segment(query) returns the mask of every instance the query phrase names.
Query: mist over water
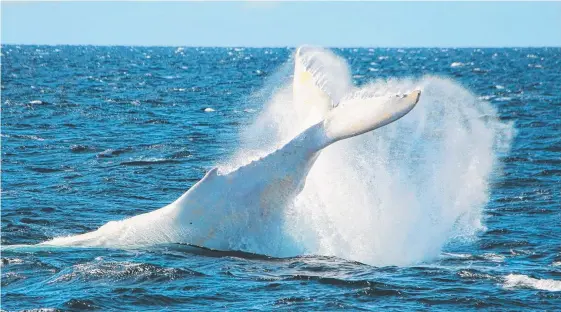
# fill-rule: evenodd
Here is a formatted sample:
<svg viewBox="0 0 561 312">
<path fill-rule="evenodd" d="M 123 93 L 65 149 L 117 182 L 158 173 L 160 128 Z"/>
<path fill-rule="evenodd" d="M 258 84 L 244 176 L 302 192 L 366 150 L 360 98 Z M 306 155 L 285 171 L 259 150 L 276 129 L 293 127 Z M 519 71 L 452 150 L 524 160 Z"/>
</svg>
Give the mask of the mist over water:
<svg viewBox="0 0 561 312">
<path fill-rule="evenodd" d="M 414 110 L 398 121 L 369 133 L 335 143 L 323 151 L 310 172 L 305 187 L 290 207 L 286 207 L 284 231 L 291 239 L 271 238 L 271 253 L 282 256 L 298 254 L 313 254 L 330 255 L 377 265 L 408 265 L 434 258 L 446 243 L 473 239 L 478 232 L 484 229 L 482 210 L 489 199 L 489 184 L 493 173 L 500 165 L 497 160 L 498 154 L 508 150 L 513 133 L 513 125 L 498 120 L 496 111 L 489 103 L 479 100 L 465 88 L 451 80 L 428 76 L 418 79 L 400 79 L 380 80 L 358 87 L 350 87 L 351 78 L 342 60 L 329 52 L 322 51 L 323 65 L 323 74 L 330 85 L 325 87 L 337 90 L 336 104 L 341 97 L 358 97 L 366 95 L 388 96 L 419 89 L 423 92 L 419 102 Z M 243 131 L 241 147 L 222 170 L 226 171 L 277 149 L 303 130 L 321 120 L 330 107 L 317 103 L 303 103 L 292 96 L 292 81 L 284 65 L 260 92 L 273 91 L 263 110 L 249 128 Z"/>
</svg>

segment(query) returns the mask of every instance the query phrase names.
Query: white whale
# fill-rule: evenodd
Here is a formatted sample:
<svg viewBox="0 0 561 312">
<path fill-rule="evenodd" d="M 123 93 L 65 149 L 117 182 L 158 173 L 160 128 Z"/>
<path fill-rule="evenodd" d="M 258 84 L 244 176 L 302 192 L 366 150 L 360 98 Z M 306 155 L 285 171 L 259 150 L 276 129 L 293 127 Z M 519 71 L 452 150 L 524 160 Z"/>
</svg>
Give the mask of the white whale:
<svg viewBox="0 0 561 312">
<path fill-rule="evenodd" d="M 311 47 L 300 47 L 294 57 L 295 64 L 293 87 L 294 94 L 300 105 L 323 104 L 332 107 L 323 120 L 300 133 L 281 148 L 262 158 L 226 174 L 219 174 L 217 168 L 212 169 L 197 183 L 174 202 L 160 209 L 119 221 L 112 221 L 89 233 L 66 237 L 61 237 L 39 244 L 53 246 L 115 246 L 124 247 L 148 245 L 159 243 L 183 243 L 221 250 L 230 250 L 234 249 L 255 252 L 260 250 L 254 243 L 267 244 L 268 237 L 282 230 L 282 209 L 293 200 L 303 188 L 308 174 L 323 149 L 338 141 L 368 132 L 397 120 L 413 109 L 419 99 L 421 92 L 417 90 L 403 96 L 358 98 L 349 98 L 345 100 L 338 90 L 331 88 L 320 71 L 325 67 L 321 58 L 316 58 Z M 244 246 L 244 240 L 251 236 L 252 247 Z"/>
</svg>

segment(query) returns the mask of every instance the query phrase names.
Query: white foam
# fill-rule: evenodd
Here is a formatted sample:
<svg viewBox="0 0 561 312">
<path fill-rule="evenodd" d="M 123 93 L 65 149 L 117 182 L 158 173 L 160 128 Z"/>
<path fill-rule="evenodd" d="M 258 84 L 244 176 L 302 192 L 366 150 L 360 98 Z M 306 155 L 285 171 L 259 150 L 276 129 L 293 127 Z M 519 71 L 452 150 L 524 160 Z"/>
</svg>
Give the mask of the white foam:
<svg viewBox="0 0 561 312">
<path fill-rule="evenodd" d="M 505 258 L 503 255 L 496 254 L 492 253 L 487 253 L 483 255 L 483 259 L 484 258 L 493 262 L 504 262 Z"/>
<path fill-rule="evenodd" d="M 450 67 L 460 67 L 464 66 L 464 64 L 460 62 L 454 62 L 452 63 L 451 63 Z"/>
<path fill-rule="evenodd" d="M 27 139 L 35 140 L 40 141 L 45 141 L 45 139 L 37 136 L 31 135 L 17 135 L 17 136 L 5 134 L 0 134 L 0 137 L 4 137 L 9 138 L 13 137 Z"/>
<path fill-rule="evenodd" d="M 545 279 L 538 279 L 530 277 L 526 275 L 516 274 L 510 274 L 505 277 L 504 288 L 531 288 L 539 290 L 554 291 L 561 291 L 561 280 Z"/>
<path fill-rule="evenodd" d="M 466 259 L 471 258 L 474 256 L 470 254 L 454 253 L 442 253 L 441 257 L 442 256 L 444 258 L 453 258 Z"/>
<path fill-rule="evenodd" d="M 498 101 L 509 101 L 513 98 L 509 97 L 499 97 L 494 100 Z"/>
</svg>

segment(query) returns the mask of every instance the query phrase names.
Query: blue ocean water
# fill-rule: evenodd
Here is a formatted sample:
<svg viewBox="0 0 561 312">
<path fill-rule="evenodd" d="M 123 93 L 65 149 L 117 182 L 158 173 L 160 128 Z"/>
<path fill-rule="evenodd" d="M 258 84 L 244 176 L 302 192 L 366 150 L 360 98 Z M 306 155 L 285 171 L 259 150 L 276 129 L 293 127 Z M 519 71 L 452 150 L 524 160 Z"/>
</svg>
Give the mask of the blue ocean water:
<svg viewBox="0 0 561 312">
<path fill-rule="evenodd" d="M 393 256 L 382 263 L 360 261 L 350 252 L 333 252 L 339 256 L 313 253 L 295 257 L 276 257 L 236 251 L 214 251 L 181 244 L 169 244 L 133 249 L 105 248 L 10 248 L 10 245 L 32 245 L 56 237 L 93 231 L 105 223 L 157 209 L 175 200 L 215 165 L 231 157 L 243 142 L 240 132 L 254 123 L 268 99 L 276 93 L 275 79 L 289 65 L 294 49 L 53 46 L 2 46 L 2 310 L 14 311 L 38 309 L 63 310 L 300 310 L 469 310 L 479 308 L 497 310 L 558 310 L 561 305 L 561 143 L 561 48 L 459 49 L 333 49 L 351 66 L 353 83 L 361 86 L 373 80 L 432 76 L 445 77 L 474 93 L 474 99 L 491 103 L 500 121 L 511 126 L 512 138 L 508 148 L 496 153 L 498 160 L 484 195 L 481 222 L 485 227 L 468 240 L 445 239 L 446 243 L 438 248 L 438 256 L 420 260 L 396 261 Z M 376 252 L 392 254 L 403 245 L 376 249 Z M 383 237 L 386 229 L 372 228 L 367 235 Z M 467 188 L 474 187 L 466 177 L 457 177 Z M 348 215 L 357 222 L 363 215 Z M 395 212 L 395 219 L 408 217 Z"/>
</svg>

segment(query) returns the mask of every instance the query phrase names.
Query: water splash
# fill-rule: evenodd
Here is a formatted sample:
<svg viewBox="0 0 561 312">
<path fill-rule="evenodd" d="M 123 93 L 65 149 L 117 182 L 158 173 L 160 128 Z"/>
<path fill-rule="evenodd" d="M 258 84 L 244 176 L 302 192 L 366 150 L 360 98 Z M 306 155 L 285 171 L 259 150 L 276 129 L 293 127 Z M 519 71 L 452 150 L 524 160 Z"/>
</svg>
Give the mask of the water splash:
<svg viewBox="0 0 561 312">
<path fill-rule="evenodd" d="M 236 221 L 230 220 L 229 227 L 221 228 L 219 240 L 227 241 L 228 248 L 282 257 L 306 254 L 329 255 L 376 265 L 409 265 L 436 257 L 444 245 L 455 240 L 470 239 L 482 228 L 482 210 L 489 198 L 489 181 L 498 164 L 497 154 L 508 150 L 513 131 L 512 125 L 499 122 L 495 109 L 487 102 L 482 101 L 453 81 L 431 76 L 418 79 L 400 79 L 380 80 L 361 87 L 353 87 L 346 62 L 327 51 L 314 49 L 312 58 L 301 57 L 304 61 L 312 59 L 313 78 L 330 91 L 331 101 L 312 101 L 320 96 L 314 86 L 293 92 L 288 66 L 283 67 L 253 99 L 270 97 L 255 121 L 242 134 L 239 150 L 219 168 L 221 172 L 228 172 L 279 148 L 307 128 L 325 118 L 326 113 L 343 98 L 386 96 L 422 89 L 423 94 L 415 109 L 395 123 L 362 135 L 335 143 L 324 150 L 310 171 L 304 189 L 288 207 L 278 207 L 274 217 L 268 222 L 254 219 L 260 217 L 252 213 L 236 214 Z M 156 211 L 121 221 L 110 222 L 96 231 L 76 236 L 55 238 L 46 245 L 118 246 L 149 245 L 162 243 L 191 242 L 190 229 L 173 218 L 174 204 Z M 247 229 L 249 223 L 268 230 L 259 235 Z"/>
<path fill-rule="evenodd" d="M 561 281 L 557 280 L 549 279 L 539 279 L 530 277 L 526 275 L 516 274 L 508 274 L 504 279 L 504 288 L 510 289 L 513 288 L 529 288 L 534 289 L 554 292 L 561 291 Z"/>
<path fill-rule="evenodd" d="M 498 120 L 496 110 L 487 102 L 482 101 L 460 85 L 450 80 L 429 76 L 419 79 L 401 79 L 379 80 L 351 91 L 352 97 L 376 94 L 381 96 L 406 92 L 419 87 L 423 92 L 420 102 L 412 112 L 393 124 L 363 135 L 336 143 L 323 151 L 308 176 L 305 187 L 291 207 L 286 209 L 284 231 L 295 244 L 283 246 L 282 251 L 285 255 L 300 253 L 331 255 L 376 265 L 406 265 L 430 259 L 438 255 L 445 243 L 461 239 L 472 239 L 477 232 L 483 229 L 482 211 L 489 198 L 489 183 L 492 173 L 498 167 L 497 154 L 509 149 L 514 127 Z M 329 108 L 304 105 L 292 96 L 292 84 L 278 74 L 265 89 L 272 90 L 271 86 L 283 81 L 284 87 L 277 87 L 257 119 L 242 134 L 242 144 L 237 153 L 220 168 L 225 172 L 280 147 L 297 134 L 322 118 Z M 329 82 L 340 93 L 352 79 L 347 75 L 329 75 Z M 323 64 L 331 64 L 341 74 L 341 59 L 323 50 Z M 329 74 L 330 66 L 323 66 L 322 70 Z M 278 246 L 271 246 L 271 250 L 279 251 Z"/>
</svg>

